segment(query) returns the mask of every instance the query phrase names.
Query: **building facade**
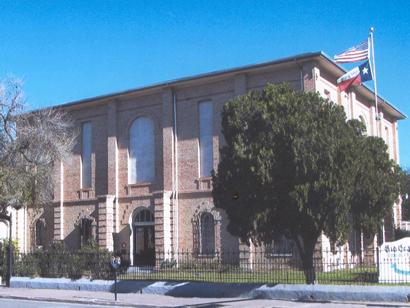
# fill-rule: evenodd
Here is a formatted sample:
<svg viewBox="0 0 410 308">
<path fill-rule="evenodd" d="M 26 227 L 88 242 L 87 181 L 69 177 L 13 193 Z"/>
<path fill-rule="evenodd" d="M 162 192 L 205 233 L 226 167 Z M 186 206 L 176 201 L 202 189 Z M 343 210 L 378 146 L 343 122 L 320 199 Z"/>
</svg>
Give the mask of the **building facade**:
<svg viewBox="0 0 410 308">
<path fill-rule="evenodd" d="M 93 98 L 58 106 L 68 112 L 74 120 L 79 140 L 69 157 L 56 164 L 54 176 L 55 189 L 53 205 L 44 209 L 19 210 L 14 233 L 21 251 L 28 251 L 39 246 L 46 246 L 53 241 L 64 241 L 73 251 L 92 238 L 102 247 L 125 256 L 134 265 L 153 265 L 160 252 L 165 257 L 172 257 L 173 253 L 180 251 L 188 251 L 203 255 L 211 255 L 221 251 L 238 252 L 243 248 L 238 239 L 227 231 L 227 216 L 213 206 L 212 193 L 211 169 L 217 169 L 219 158 L 219 150 L 223 142 L 220 114 L 224 103 L 234 97 L 252 90 L 262 90 L 267 83 L 288 83 L 297 90 L 318 92 L 335 103 L 343 106 L 349 119 L 358 118 L 365 124 L 368 134 L 381 136 L 388 145 L 390 157 L 399 162 L 398 128 L 397 121 L 404 118 L 403 114 L 382 98 L 379 99 L 379 121 L 376 121 L 373 92 L 362 85 L 348 92 L 339 92 L 335 82 L 345 71 L 321 52 L 300 55 L 271 62 L 191 77 L 133 90 Z M 386 220 L 386 241 L 392 236 L 390 230 L 401 221 L 400 199 L 394 206 L 394 215 Z M 320 247 L 327 247 L 331 244 L 322 236 Z"/>
</svg>

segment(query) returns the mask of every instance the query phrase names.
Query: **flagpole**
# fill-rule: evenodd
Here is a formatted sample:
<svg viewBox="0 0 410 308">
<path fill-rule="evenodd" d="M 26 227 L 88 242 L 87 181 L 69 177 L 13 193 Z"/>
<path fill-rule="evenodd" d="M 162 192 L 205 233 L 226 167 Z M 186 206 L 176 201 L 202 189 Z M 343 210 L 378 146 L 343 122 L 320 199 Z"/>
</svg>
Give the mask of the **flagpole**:
<svg viewBox="0 0 410 308">
<path fill-rule="evenodd" d="M 374 39 L 373 35 L 374 31 L 374 27 L 370 27 L 370 37 L 371 53 L 372 71 L 374 87 L 375 101 L 376 121 L 376 136 L 379 137 L 379 133 L 378 124 L 377 124 L 380 119 L 378 111 L 378 102 L 377 87 L 376 68 L 375 62 L 374 43 Z"/>
<path fill-rule="evenodd" d="M 371 53 L 372 71 L 374 87 L 375 101 L 375 106 L 376 118 L 375 116 L 376 124 L 376 137 L 379 137 L 379 123 L 380 119 L 378 111 L 378 102 L 377 87 L 376 68 L 375 63 L 374 42 L 374 27 L 370 27 L 370 35 Z M 383 218 L 382 223 L 382 243 L 385 243 L 385 221 Z"/>
</svg>

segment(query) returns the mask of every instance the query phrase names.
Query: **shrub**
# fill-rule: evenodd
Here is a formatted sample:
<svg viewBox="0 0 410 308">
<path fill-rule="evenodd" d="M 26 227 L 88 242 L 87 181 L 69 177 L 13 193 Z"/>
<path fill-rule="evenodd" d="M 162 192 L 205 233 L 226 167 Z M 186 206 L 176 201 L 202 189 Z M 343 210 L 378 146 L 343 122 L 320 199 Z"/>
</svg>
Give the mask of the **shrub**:
<svg viewBox="0 0 410 308">
<path fill-rule="evenodd" d="M 69 251 L 63 242 L 55 242 L 46 250 L 40 249 L 28 254 L 15 254 L 14 259 L 13 274 L 16 276 L 26 276 L 33 277 L 38 276 L 43 277 L 56 278 L 65 277 L 73 279 L 77 279 L 87 275 L 90 279 L 112 279 L 114 276 L 110 264 L 112 254 L 108 251 L 104 249 L 100 249 L 95 242 L 91 242 L 77 252 L 73 253 Z M 0 275 L 5 278 L 7 271 L 7 256 L 8 242 L 2 245 L 0 252 Z"/>
<path fill-rule="evenodd" d="M 13 275 L 16 276 L 23 276 L 34 277 L 39 275 L 40 271 L 39 263 L 40 261 L 38 257 L 37 259 L 37 256 L 33 254 L 22 254 L 20 255 L 16 254 L 14 259 L 13 270 Z"/>
<path fill-rule="evenodd" d="M 41 277 L 48 277 L 52 278 L 69 277 L 73 274 L 72 256 L 68 250 L 62 242 L 54 242 L 48 249 L 44 251 L 38 251 L 35 253 L 40 260 L 40 273 Z"/>
<path fill-rule="evenodd" d="M 113 278 L 113 273 L 110 265 L 112 254 L 108 250 L 99 248 L 95 241 L 91 241 L 77 252 L 80 257 L 80 262 L 84 272 L 90 272 L 90 279 L 109 279 Z"/>
</svg>

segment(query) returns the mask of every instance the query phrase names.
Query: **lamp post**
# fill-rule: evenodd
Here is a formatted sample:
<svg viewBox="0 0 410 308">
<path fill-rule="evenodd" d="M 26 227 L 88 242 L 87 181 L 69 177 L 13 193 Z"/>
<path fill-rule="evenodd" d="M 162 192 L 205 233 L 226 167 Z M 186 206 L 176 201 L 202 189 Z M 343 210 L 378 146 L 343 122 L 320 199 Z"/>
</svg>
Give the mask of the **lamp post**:
<svg viewBox="0 0 410 308">
<path fill-rule="evenodd" d="M 13 263 L 13 254 L 12 235 L 12 213 L 10 213 L 9 218 L 9 236 L 8 255 L 8 264 L 7 281 L 6 283 L 7 287 L 10 287 L 10 283 L 13 270 L 12 271 Z"/>
</svg>

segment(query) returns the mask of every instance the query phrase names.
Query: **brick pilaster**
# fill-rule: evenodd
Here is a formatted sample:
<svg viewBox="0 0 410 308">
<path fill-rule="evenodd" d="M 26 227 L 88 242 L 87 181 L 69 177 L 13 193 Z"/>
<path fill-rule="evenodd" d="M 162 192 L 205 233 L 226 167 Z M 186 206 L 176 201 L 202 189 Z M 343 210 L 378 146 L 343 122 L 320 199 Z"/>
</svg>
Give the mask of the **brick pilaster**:
<svg viewBox="0 0 410 308">
<path fill-rule="evenodd" d="M 163 160 L 162 158 L 163 170 L 163 190 L 172 190 L 172 184 L 174 172 L 174 159 L 173 154 L 174 150 L 173 145 L 173 100 L 172 93 L 171 89 L 168 89 L 163 92 L 162 99 L 162 139 L 163 137 L 162 143 L 163 147 L 162 150 Z"/>
<path fill-rule="evenodd" d="M 107 170 L 107 194 L 115 196 L 114 205 L 113 222 L 114 226 L 114 231 L 117 232 L 119 231 L 119 218 L 118 189 L 118 157 L 117 134 L 117 113 L 116 102 L 114 101 L 107 106 L 107 163 L 108 161 Z"/>
<path fill-rule="evenodd" d="M 101 248 L 105 248 L 110 251 L 113 251 L 113 240 L 114 224 L 113 220 L 114 216 L 114 202 L 115 196 L 111 195 L 98 196 L 98 243 Z"/>
<path fill-rule="evenodd" d="M 60 203 L 56 203 L 55 205 L 54 203 L 54 240 L 59 241 L 57 240 L 61 240 L 61 235 L 62 237 L 61 230 L 61 222 L 62 224 L 61 217 L 61 212 Z"/>
</svg>

